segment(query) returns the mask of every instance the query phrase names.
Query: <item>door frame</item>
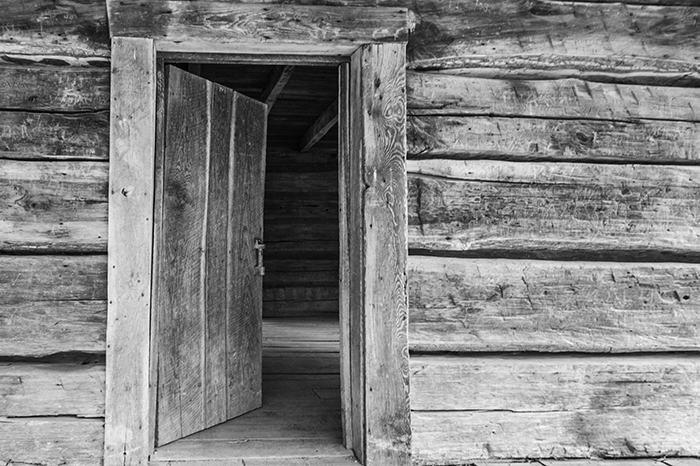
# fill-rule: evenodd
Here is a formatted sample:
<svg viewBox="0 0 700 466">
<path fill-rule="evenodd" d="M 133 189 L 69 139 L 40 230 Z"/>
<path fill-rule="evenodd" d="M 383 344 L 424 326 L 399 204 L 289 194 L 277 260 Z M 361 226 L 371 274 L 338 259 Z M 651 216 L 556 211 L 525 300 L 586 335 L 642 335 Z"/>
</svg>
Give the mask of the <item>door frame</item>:
<svg viewBox="0 0 700 466">
<path fill-rule="evenodd" d="M 341 397 L 343 408 L 344 442 L 364 465 L 409 466 L 411 442 L 407 336 L 408 310 L 406 282 L 407 220 L 405 42 L 369 43 L 351 49 L 345 44 L 326 53 L 309 56 L 277 53 L 260 57 L 260 45 L 230 44 L 230 50 L 216 49 L 216 54 L 194 53 L 189 41 L 163 41 L 164 47 L 159 50 L 159 40 L 147 37 L 112 37 L 110 137 L 107 357 L 104 466 L 147 465 L 154 448 L 155 390 L 152 386 L 151 285 L 153 265 L 155 152 L 157 148 L 157 94 L 163 76 L 157 72 L 159 60 L 174 58 L 199 62 L 233 63 L 240 62 L 311 64 L 341 62 L 339 112 L 340 307 L 341 336 Z"/>
</svg>

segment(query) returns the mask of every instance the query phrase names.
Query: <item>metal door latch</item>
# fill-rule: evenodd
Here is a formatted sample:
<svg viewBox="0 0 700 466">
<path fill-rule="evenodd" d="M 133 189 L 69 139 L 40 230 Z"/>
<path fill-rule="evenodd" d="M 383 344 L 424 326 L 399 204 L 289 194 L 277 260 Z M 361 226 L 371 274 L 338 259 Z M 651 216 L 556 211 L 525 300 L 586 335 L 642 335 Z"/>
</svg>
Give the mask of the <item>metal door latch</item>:
<svg viewBox="0 0 700 466">
<path fill-rule="evenodd" d="M 254 247 L 256 251 L 257 258 L 256 267 L 260 275 L 263 276 L 265 275 L 265 268 L 263 265 L 263 250 L 265 249 L 265 245 L 261 240 L 256 238 Z"/>
</svg>

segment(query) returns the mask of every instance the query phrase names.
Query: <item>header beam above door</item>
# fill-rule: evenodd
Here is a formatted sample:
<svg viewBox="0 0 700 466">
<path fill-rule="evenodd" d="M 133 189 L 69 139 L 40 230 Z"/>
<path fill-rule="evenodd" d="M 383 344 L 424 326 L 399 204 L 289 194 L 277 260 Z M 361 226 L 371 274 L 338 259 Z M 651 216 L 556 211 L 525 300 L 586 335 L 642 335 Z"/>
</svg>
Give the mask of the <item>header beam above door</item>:
<svg viewBox="0 0 700 466">
<path fill-rule="evenodd" d="M 180 0 L 107 0 L 110 33 L 112 37 L 136 37 L 153 39 L 158 52 L 189 52 L 266 54 L 335 55 L 348 56 L 361 45 L 388 42 L 405 42 L 414 26 L 413 15 L 406 7 L 344 7 L 296 5 L 283 5 L 264 3 L 195 2 Z"/>
</svg>

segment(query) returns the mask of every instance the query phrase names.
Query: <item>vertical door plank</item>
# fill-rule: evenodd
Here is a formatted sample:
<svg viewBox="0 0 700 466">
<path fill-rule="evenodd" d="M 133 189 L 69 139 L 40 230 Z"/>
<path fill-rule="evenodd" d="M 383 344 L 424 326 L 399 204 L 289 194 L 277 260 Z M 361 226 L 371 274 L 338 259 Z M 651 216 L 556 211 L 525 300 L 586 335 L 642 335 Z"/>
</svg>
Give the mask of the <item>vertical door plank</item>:
<svg viewBox="0 0 700 466">
<path fill-rule="evenodd" d="M 365 131 L 363 117 L 361 113 L 364 109 L 362 105 L 362 85 L 363 49 L 359 49 L 351 58 L 349 107 L 351 116 L 349 149 L 347 165 L 347 178 L 348 182 L 347 199 L 349 230 L 348 246 L 349 250 L 349 289 L 350 327 L 351 340 L 350 353 L 352 428 L 352 447 L 356 456 L 362 464 L 365 464 L 365 443 L 366 437 L 364 392 L 365 388 L 364 323 L 365 314 L 364 297 L 364 278 L 363 274 L 365 258 L 364 238 L 363 201 L 364 184 L 362 178 L 362 166 L 365 155 L 363 141 Z"/>
<path fill-rule="evenodd" d="M 364 45 L 353 57 L 353 68 L 359 60 L 359 109 L 354 113 L 359 119 L 356 123 L 362 140 L 364 197 L 363 225 L 365 254 L 364 289 L 365 426 L 366 430 L 365 459 L 367 465 L 410 465 L 410 434 L 409 378 L 407 333 L 408 313 L 406 279 L 407 245 L 407 181 L 405 165 L 406 143 L 405 48 L 404 44 Z"/>
<path fill-rule="evenodd" d="M 206 233 L 205 282 L 205 363 L 203 379 L 205 384 L 204 399 L 205 408 L 204 417 L 207 425 L 215 425 L 227 420 L 227 378 L 227 353 L 228 289 L 229 285 L 226 273 L 228 260 L 228 239 L 231 149 L 234 92 L 226 88 L 208 82 L 210 99 L 211 126 L 210 139 L 210 160 L 209 164 Z"/>
<path fill-rule="evenodd" d="M 167 99 L 163 190 L 163 208 L 160 221 L 162 238 L 158 242 L 159 274 L 154 277 L 158 335 L 157 408 L 157 444 L 162 445 L 202 429 L 205 424 L 203 416 L 204 384 L 202 364 L 206 362 L 204 351 L 206 288 L 206 246 L 210 125 L 209 87 L 206 81 L 173 67 L 169 67 Z"/>
<path fill-rule="evenodd" d="M 155 52 L 152 40 L 114 37 L 112 49 L 109 206 L 108 279 L 108 316 L 106 361 L 105 466 L 126 466 L 145 465 L 147 456 L 151 449 L 149 441 L 149 342 L 151 295 L 151 280 L 153 188 L 155 138 Z"/>
<path fill-rule="evenodd" d="M 229 224 L 230 251 L 228 273 L 230 312 L 228 323 L 228 372 L 238 376 L 229 378 L 228 417 L 234 417 L 261 406 L 262 401 L 262 278 L 256 268 L 255 239 L 263 240 L 263 217 L 267 115 L 266 105 L 236 93 L 234 131 L 232 137 L 234 167 L 231 174 Z"/>
<path fill-rule="evenodd" d="M 339 114 L 338 181 L 339 241 L 339 313 L 340 335 L 341 402 L 344 447 L 353 448 L 351 378 L 350 349 L 351 345 L 350 318 L 350 253 L 349 242 L 350 230 L 348 202 L 349 186 L 350 143 L 349 126 L 350 119 L 349 106 L 349 88 L 350 72 L 349 63 L 339 65 Z"/>
</svg>

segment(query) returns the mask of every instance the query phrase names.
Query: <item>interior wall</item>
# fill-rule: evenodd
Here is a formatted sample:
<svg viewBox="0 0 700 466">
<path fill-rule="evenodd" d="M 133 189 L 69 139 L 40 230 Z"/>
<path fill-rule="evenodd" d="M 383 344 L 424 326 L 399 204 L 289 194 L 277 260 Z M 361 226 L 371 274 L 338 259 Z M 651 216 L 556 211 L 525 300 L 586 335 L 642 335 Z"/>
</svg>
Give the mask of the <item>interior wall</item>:
<svg viewBox="0 0 700 466">
<path fill-rule="evenodd" d="M 639 0 L 619 3 L 485 0 L 401 2 L 389 0 L 370 4 L 409 4 L 418 22 L 408 45 L 410 229 L 409 283 L 413 445 L 415 464 L 461 464 L 465 458 L 634 457 L 698 455 L 698 308 L 698 166 L 699 8 L 690 0 Z M 0 26 L 0 389 L 0 459 L 6 463 L 100 465 L 103 429 L 109 92 L 109 42 L 104 1 L 2 0 Z M 365 5 L 369 2 L 339 0 L 336 5 Z"/>
<path fill-rule="evenodd" d="M 265 253 L 265 273 L 263 285 L 263 317 L 338 317 L 338 259 L 339 251 L 338 177 L 337 148 L 330 148 L 321 148 L 302 153 L 294 150 L 275 150 L 267 154 L 264 221 Z"/>
</svg>

